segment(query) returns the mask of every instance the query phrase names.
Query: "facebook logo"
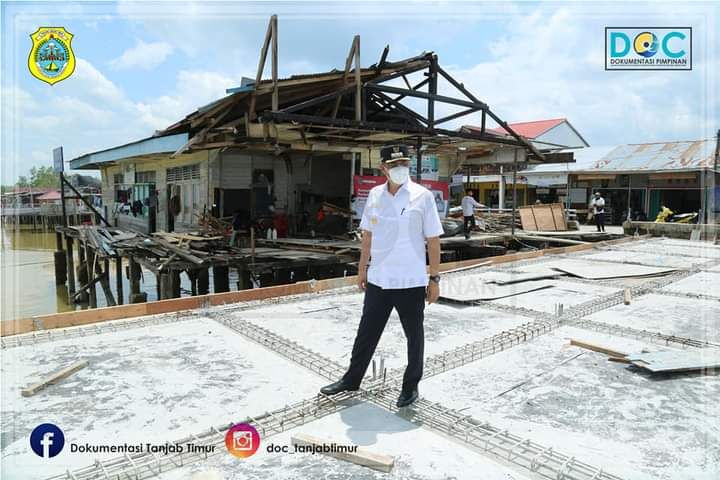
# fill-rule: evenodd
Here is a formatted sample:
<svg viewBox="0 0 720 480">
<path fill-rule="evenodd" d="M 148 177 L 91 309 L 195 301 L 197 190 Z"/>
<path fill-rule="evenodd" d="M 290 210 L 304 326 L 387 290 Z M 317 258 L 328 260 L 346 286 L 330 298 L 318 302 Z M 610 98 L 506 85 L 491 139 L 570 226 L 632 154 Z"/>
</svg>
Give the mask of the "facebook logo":
<svg viewBox="0 0 720 480">
<path fill-rule="evenodd" d="M 47 423 L 37 426 L 32 432 L 30 438 L 30 444 L 33 451 L 39 456 L 45 458 L 50 458 L 59 454 L 63 449 L 65 441 L 64 434 L 60 428 L 53 424 Z"/>
</svg>

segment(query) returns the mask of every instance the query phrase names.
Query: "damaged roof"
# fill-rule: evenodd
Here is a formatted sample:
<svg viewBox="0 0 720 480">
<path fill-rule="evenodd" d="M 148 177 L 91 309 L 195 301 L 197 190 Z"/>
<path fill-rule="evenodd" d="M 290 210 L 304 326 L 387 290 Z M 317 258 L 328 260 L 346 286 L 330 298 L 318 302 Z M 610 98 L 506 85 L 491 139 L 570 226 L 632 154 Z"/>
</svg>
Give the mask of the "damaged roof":
<svg viewBox="0 0 720 480">
<path fill-rule="evenodd" d="M 706 139 L 703 140 L 621 145 L 615 148 L 600 159 L 589 171 L 597 170 L 608 171 L 647 171 L 692 169 L 713 168 L 716 145 L 715 139 Z"/>
</svg>

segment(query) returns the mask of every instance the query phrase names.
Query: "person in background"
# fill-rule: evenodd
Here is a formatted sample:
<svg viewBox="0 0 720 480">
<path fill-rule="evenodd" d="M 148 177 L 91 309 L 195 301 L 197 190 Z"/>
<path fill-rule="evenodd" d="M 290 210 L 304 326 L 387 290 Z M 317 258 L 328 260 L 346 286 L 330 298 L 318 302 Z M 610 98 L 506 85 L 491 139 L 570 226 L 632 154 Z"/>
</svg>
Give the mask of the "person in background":
<svg viewBox="0 0 720 480">
<path fill-rule="evenodd" d="M 238 208 L 234 212 L 232 219 L 232 226 L 233 228 L 229 243 L 230 246 L 236 246 L 237 236 L 242 227 L 242 222 L 243 224 L 241 212 Z"/>
<path fill-rule="evenodd" d="M 595 195 L 591 203 L 593 210 L 594 217 L 598 232 L 604 232 L 604 213 L 605 201 L 600 192 L 598 190 Z"/>
<path fill-rule="evenodd" d="M 463 224 L 463 229 L 466 239 L 470 238 L 471 229 L 475 227 L 474 209 L 477 208 L 483 207 L 483 205 L 477 202 L 473 197 L 473 192 L 470 190 L 466 190 L 466 196 L 462 197 L 461 203 L 464 221 Z"/>
</svg>

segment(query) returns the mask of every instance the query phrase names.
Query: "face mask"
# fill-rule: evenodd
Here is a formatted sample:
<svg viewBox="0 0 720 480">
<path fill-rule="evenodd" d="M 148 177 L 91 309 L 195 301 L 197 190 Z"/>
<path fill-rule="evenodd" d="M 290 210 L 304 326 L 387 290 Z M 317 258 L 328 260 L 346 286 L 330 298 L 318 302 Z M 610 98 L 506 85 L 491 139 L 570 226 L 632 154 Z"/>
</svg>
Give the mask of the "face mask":
<svg viewBox="0 0 720 480">
<path fill-rule="evenodd" d="M 392 182 L 397 185 L 401 185 L 405 183 L 408 179 L 409 175 L 409 166 L 397 166 L 390 169 L 388 174 Z"/>
</svg>

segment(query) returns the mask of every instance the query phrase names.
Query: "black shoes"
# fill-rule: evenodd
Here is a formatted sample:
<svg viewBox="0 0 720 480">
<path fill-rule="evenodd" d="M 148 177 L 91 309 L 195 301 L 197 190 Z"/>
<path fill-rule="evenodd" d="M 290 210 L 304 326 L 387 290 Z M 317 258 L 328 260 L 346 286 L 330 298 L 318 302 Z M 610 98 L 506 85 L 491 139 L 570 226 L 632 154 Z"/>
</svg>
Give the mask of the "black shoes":
<svg viewBox="0 0 720 480">
<path fill-rule="evenodd" d="M 397 401 L 396 405 L 398 408 L 402 408 L 411 404 L 417 400 L 419 395 L 417 387 L 410 391 L 402 391 Z"/>
<path fill-rule="evenodd" d="M 338 394 L 345 391 L 356 391 L 360 388 L 358 386 L 351 385 L 342 380 L 342 379 L 338 381 L 323 387 L 319 390 L 322 394 L 330 396 Z"/>
</svg>

